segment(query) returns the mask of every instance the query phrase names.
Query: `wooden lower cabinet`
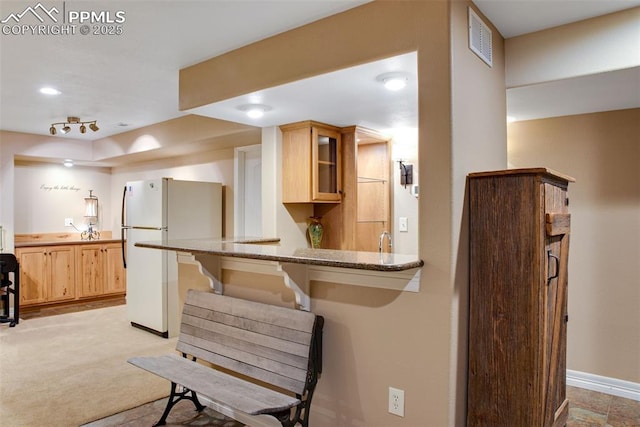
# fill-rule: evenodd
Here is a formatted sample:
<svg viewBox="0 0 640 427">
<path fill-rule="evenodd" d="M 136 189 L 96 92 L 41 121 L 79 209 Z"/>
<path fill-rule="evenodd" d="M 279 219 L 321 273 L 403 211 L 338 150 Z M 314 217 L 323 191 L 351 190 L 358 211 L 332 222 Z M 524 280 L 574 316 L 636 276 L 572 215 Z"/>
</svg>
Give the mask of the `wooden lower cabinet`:
<svg viewBox="0 0 640 427">
<path fill-rule="evenodd" d="M 20 305 L 25 306 L 35 304 L 73 300 L 75 296 L 75 255 L 74 246 L 46 246 L 42 247 L 28 247 L 16 249 L 16 255 L 20 264 Z"/>
<path fill-rule="evenodd" d="M 120 243 L 106 244 L 104 250 L 104 255 L 105 277 L 103 292 L 105 294 L 126 294 L 126 274 L 123 263 L 122 254 L 122 248 Z"/>
<path fill-rule="evenodd" d="M 21 285 L 20 302 L 22 307 L 68 302 L 80 299 L 101 297 L 113 295 L 124 295 L 126 291 L 125 275 L 122 260 L 120 243 L 116 242 L 84 242 L 80 244 L 31 246 L 17 247 L 15 252 L 20 264 L 20 281 Z"/>
<path fill-rule="evenodd" d="M 538 427 L 565 426 L 568 414 L 566 391 L 567 285 L 570 218 L 568 207 L 567 186 L 573 179 L 542 168 L 477 173 L 469 175 L 470 257 L 468 400 L 467 426 L 519 426 Z"/>
<path fill-rule="evenodd" d="M 77 286 L 79 298 L 91 297 L 122 293 L 126 292 L 125 275 L 121 252 L 121 247 L 119 243 L 111 243 L 109 244 L 87 244 L 78 246 L 77 251 L 77 264 L 78 268 L 77 273 L 78 281 Z"/>
</svg>

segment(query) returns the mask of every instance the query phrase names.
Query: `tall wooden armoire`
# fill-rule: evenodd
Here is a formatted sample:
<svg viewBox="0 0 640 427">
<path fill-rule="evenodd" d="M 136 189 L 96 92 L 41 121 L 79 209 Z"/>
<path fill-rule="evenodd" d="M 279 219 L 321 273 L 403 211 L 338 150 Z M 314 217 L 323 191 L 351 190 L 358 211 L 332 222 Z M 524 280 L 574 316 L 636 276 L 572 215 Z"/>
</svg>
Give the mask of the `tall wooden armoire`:
<svg viewBox="0 0 640 427">
<path fill-rule="evenodd" d="M 568 207 L 567 186 L 574 179 L 543 168 L 474 173 L 468 176 L 470 231 L 470 284 L 468 401 L 467 426 L 564 426 L 568 415 L 568 402 L 566 398 L 567 274 L 570 222 Z"/>
</svg>

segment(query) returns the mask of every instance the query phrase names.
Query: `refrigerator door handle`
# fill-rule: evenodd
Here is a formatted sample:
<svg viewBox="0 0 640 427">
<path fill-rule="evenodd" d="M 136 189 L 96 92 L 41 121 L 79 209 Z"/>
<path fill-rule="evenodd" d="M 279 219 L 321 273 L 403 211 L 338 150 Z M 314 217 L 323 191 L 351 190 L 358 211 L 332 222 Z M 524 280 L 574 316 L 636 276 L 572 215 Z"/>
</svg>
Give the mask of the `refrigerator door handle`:
<svg viewBox="0 0 640 427">
<path fill-rule="evenodd" d="M 126 263 L 125 246 L 125 229 L 128 228 L 125 224 L 125 204 L 126 198 L 127 186 L 125 185 L 124 187 L 122 203 L 121 216 L 121 245 L 123 265 L 126 270 L 127 266 Z"/>
<path fill-rule="evenodd" d="M 129 229 L 148 230 L 152 230 L 159 231 L 166 230 L 169 228 L 167 227 L 161 227 L 143 226 L 126 226 L 122 228 Z"/>
</svg>

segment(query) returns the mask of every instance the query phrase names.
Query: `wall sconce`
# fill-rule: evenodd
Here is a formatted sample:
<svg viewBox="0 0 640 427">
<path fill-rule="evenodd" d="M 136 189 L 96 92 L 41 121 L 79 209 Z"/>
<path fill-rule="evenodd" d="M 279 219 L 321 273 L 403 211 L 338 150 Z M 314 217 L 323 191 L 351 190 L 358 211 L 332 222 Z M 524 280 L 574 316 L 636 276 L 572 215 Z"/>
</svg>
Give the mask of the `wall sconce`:
<svg viewBox="0 0 640 427">
<path fill-rule="evenodd" d="M 81 232 L 81 240 L 95 240 L 99 239 L 99 232 L 93 230 L 93 225 L 97 224 L 98 216 L 98 198 L 92 194 L 93 190 L 89 190 L 90 194 L 88 198 L 85 198 L 85 215 L 84 215 L 88 222 L 88 230 Z"/>
<path fill-rule="evenodd" d="M 399 164 L 400 174 L 401 179 L 400 184 L 406 188 L 408 184 L 409 185 L 413 185 L 413 165 L 404 163 L 402 160 L 398 160 Z"/>
<path fill-rule="evenodd" d="M 80 125 L 79 129 L 82 134 L 86 133 L 86 125 L 88 124 L 90 129 L 94 132 L 100 130 L 96 123 L 96 120 L 88 121 L 82 121 L 77 117 L 68 117 L 66 122 L 60 122 L 52 124 L 49 130 L 51 135 L 57 135 L 57 125 L 64 125 L 60 130 L 61 134 L 65 134 L 71 131 L 71 127 L 68 125 L 75 124 Z"/>
</svg>

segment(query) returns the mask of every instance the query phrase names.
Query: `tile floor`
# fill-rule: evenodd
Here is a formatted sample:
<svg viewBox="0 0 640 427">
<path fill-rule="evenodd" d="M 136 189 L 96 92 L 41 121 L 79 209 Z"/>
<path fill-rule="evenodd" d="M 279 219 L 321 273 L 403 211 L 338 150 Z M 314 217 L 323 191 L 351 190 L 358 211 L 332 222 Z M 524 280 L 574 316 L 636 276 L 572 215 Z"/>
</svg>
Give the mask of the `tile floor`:
<svg viewBox="0 0 640 427">
<path fill-rule="evenodd" d="M 569 418 L 566 427 L 640 427 L 640 402 L 632 400 L 579 388 L 567 386 L 567 393 L 570 403 Z M 177 404 L 167 421 L 167 426 L 205 426 L 242 427 L 243 425 L 224 416 L 208 408 L 200 415 L 195 411 L 192 403 L 184 401 Z M 88 424 L 82 427 L 104 427 L 152 425 L 159 419 L 166 403 L 166 399 L 162 399 L 122 413 Z"/>
<path fill-rule="evenodd" d="M 640 402 L 633 400 L 580 388 L 567 386 L 567 396 L 569 400 L 569 417 L 567 427 L 640 427 Z M 184 401 L 176 405 L 167 420 L 167 426 L 199 426 L 242 427 L 243 425 L 207 408 L 200 414 L 195 411 L 192 402 Z M 82 427 L 104 427 L 153 425 L 161 416 L 166 404 L 166 399 L 162 399 L 88 424 Z M 78 305 L 30 310 L 19 316 L 25 319 L 104 307 L 126 303 L 124 298 L 120 298 Z"/>
<path fill-rule="evenodd" d="M 159 420 L 164 410 L 167 400 L 166 398 L 108 417 L 86 424 L 80 427 L 129 427 L 152 426 Z M 172 410 L 167 420 L 166 426 L 204 426 L 227 427 L 243 427 L 244 425 L 208 408 L 201 413 L 196 412 L 194 406 L 190 401 L 180 401 Z"/>
<path fill-rule="evenodd" d="M 569 400 L 569 418 L 567 426 L 572 427 L 625 427 L 640 427 L 640 402 L 633 400 L 596 392 L 590 390 L 568 386 L 567 389 L 567 396 Z"/>
</svg>

